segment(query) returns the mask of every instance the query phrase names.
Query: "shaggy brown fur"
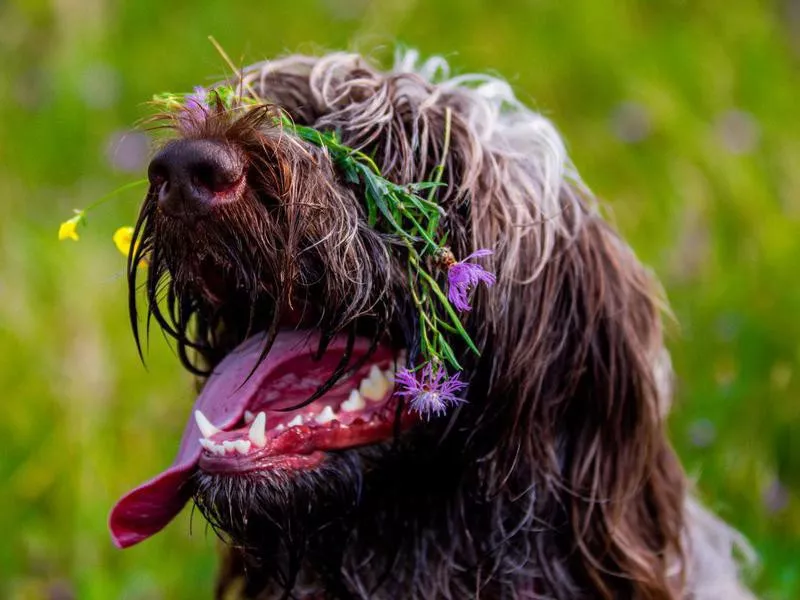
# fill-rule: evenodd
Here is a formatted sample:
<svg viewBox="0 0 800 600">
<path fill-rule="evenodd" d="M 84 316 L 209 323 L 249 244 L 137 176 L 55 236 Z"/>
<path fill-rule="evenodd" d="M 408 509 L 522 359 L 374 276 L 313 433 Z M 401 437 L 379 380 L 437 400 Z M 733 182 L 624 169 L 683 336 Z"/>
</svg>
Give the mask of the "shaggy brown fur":
<svg viewBox="0 0 800 600">
<path fill-rule="evenodd" d="M 344 143 L 371 153 L 387 178 L 400 183 L 426 180 L 441 159 L 446 107 L 452 111 L 452 132 L 439 201 L 447 213 L 442 225 L 457 257 L 482 247 L 496 250 L 486 265 L 498 275 L 496 287 L 478 290 L 465 324 L 483 353 L 478 360 L 459 348 L 470 385 L 464 406 L 381 445 L 335 452 L 311 472 L 276 472 L 228 478 L 197 472 L 195 503 L 231 546 L 220 576 L 218 596 L 310 598 L 713 598 L 721 589 L 744 598 L 728 556 L 733 535 L 712 520 L 716 541 L 695 532 L 685 477 L 663 430 L 670 390 L 660 319 L 662 300 L 656 281 L 599 215 L 595 202 L 568 162 L 557 134 L 546 120 L 519 105 L 503 82 L 489 78 L 444 78 L 442 62 L 429 62 L 413 73 L 407 60 L 391 73 L 381 73 L 358 56 L 336 54 L 321 58 L 293 57 L 248 68 L 245 79 L 269 104 L 229 115 L 219 104 L 201 116 L 166 117 L 177 138 L 216 140 L 234 149 L 247 164 L 247 191 L 237 202 L 220 206 L 191 225 L 161 213 L 152 191 L 142 209 L 135 237 L 141 242 L 130 261 L 131 305 L 136 324 L 137 268 L 140 258 L 149 260 L 146 286 L 150 313 L 175 339 L 185 366 L 202 376 L 251 333 L 289 326 L 320 329 L 327 337 L 343 330 L 417 352 L 415 312 L 409 307 L 403 246 L 367 225 L 360 189 L 342 180 L 324 151 L 296 140 L 271 124 L 276 105 L 299 123 L 340 132 Z M 716 574 L 700 568 L 698 553 L 719 555 Z M 706 596 L 701 586 L 718 577 Z"/>
</svg>

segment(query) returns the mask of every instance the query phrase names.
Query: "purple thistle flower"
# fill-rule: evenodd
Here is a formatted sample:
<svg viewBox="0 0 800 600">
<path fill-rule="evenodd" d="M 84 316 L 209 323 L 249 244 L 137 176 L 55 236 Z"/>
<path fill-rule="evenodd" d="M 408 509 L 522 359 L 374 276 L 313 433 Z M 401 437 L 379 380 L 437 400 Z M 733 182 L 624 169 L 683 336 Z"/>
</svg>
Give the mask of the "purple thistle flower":
<svg viewBox="0 0 800 600">
<path fill-rule="evenodd" d="M 438 416 L 444 414 L 449 407 L 464 403 L 463 399 L 454 395 L 468 386 L 459 380 L 460 372 L 448 378 L 447 374 L 443 366 L 439 363 L 435 371 L 432 365 L 429 361 L 423 369 L 419 378 L 409 369 L 403 369 L 397 372 L 396 379 L 400 389 L 395 394 L 402 396 L 410 397 L 409 402 L 410 409 L 416 412 L 427 420 L 433 415 Z"/>
<path fill-rule="evenodd" d="M 186 105 L 191 111 L 192 107 L 206 109 L 209 107 L 208 102 L 208 91 L 201 86 L 196 86 L 193 91 L 193 93 L 186 96 L 185 101 Z"/>
<path fill-rule="evenodd" d="M 495 275 L 487 271 L 480 265 L 466 262 L 472 259 L 493 254 L 493 250 L 479 249 L 460 261 L 454 262 L 449 266 L 448 279 L 448 298 L 455 308 L 460 311 L 465 312 L 472 310 L 468 298 L 470 290 L 482 282 L 490 287 L 496 283 Z"/>
<path fill-rule="evenodd" d="M 184 110 L 180 116 L 185 126 L 190 126 L 194 124 L 200 123 L 206 118 L 209 107 L 208 100 L 208 91 L 200 85 L 194 88 L 193 93 L 186 96 L 184 102 Z"/>
</svg>

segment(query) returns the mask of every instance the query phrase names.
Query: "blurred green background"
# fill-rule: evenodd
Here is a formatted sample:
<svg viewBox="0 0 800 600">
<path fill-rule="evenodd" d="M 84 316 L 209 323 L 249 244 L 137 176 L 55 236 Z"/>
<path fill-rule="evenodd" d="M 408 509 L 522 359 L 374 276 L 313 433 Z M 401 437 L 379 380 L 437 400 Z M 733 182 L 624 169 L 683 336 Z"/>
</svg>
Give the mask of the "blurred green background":
<svg viewBox="0 0 800 600">
<path fill-rule="evenodd" d="M 619 228 L 665 283 L 677 320 L 668 333 L 679 383 L 671 429 L 676 444 L 705 501 L 752 540 L 763 562 L 750 581 L 764 598 L 800 598 L 800 403 L 800 167 L 800 0 L 605 2 L 596 0 L 444 1 L 293 0 L 289 2 L 217 2 L 137 0 L 6 0 L 0 4 L 0 383 L 4 399 L 0 424 L 0 598 L 209 598 L 216 561 L 214 536 L 188 510 L 162 534 L 124 553 L 112 547 L 106 529 L 106 513 L 118 496 L 170 463 L 192 400 L 190 381 L 159 334 L 153 334 L 147 370 L 138 362 L 127 323 L 123 260 L 109 239 L 116 226 L 133 222 L 141 192 L 131 191 L 92 215 L 79 243 L 55 241 L 58 222 L 110 190 L 143 176 L 148 154 L 147 138 L 130 129 L 148 110 L 141 104 L 158 91 L 183 91 L 214 80 L 226 70 L 206 37 L 212 33 L 235 59 L 250 62 L 288 52 L 348 48 L 374 52 L 385 64 L 396 42 L 447 56 L 456 72 L 489 71 L 505 75 L 528 102 L 551 117 L 565 134 L 577 165 L 597 194 L 608 201 Z"/>
</svg>

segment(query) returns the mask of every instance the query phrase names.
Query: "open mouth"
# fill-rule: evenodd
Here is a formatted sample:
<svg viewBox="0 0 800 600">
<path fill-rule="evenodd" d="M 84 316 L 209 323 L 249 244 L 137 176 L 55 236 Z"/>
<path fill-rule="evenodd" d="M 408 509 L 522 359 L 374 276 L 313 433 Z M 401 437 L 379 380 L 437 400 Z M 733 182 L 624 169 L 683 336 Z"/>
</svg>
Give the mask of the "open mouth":
<svg viewBox="0 0 800 600">
<path fill-rule="evenodd" d="M 395 358 L 380 350 L 361 368 L 340 382 L 319 399 L 297 410 L 285 410 L 309 397 L 335 368 L 338 358 L 329 359 L 330 353 L 317 363 L 309 363 L 310 357 L 302 356 L 283 364 L 279 372 L 264 382 L 262 391 L 251 400 L 240 421 L 231 430 L 219 430 L 198 408 L 194 417 L 202 436 L 198 441 L 203 449 L 199 461 L 199 468 L 210 473 L 232 473 L 277 468 L 297 468 L 313 466 L 323 458 L 323 451 L 343 449 L 379 442 L 391 436 L 396 421 L 397 399 L 393 397 L 394 377 L 397 368 Z M 410 421 L 411 415 L 405 411 L 401 423 Z"/>
<path fill-rule="evenodd" d="M 413 424 L 417 418 L 404 409 L 398 416 L 398 399 L 393 395 L 395 371 L 406 359 L 387 346 L 380 346 L 364 361 L 360 360 L 370 351 L 370 340 L 357 338 L 352 348 L 349 365 L 364 364 L 344 376 L 320 398 L 300 408 L 292 409 L 307 399 L 329 379 L 347 350 L 347 337 L 343 335 L 331 340 L 321 358 L 315 357 L 320 339 L 318 334 L 306 331 L 280 332 L 266 357 L 260 361 L 264 343 L 264 334 L 252 337 L 230 353 L 215 369 L 195 402 L 192 415 L 185 428 L 177 456 L 171 467 L 127 494 L 112 509 L 109 524 L 115 544 L 121 548 L 133 545 L 156 533 L 174 518 L 191 496 L 190 478 L 198 468 L 209 473 L 234 475 L 256 471 L 313 468 L 324 458 L 326 451 L 341 450 L 381 442 Z"/>
</svg>

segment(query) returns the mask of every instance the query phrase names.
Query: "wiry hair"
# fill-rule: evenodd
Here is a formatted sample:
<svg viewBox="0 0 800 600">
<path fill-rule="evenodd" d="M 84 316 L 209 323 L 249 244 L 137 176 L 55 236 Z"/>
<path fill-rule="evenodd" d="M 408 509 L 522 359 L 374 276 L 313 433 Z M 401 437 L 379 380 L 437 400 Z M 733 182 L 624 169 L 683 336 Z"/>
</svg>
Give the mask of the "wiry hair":
<svg viewBox="0 0 800 600">
<path fill-rule="evenodd" d="M 519 103 L 506 82 L 487 76 L 449 76 L 447 64 L 439 57 L 418 65 L 416 53 L 399 56 L 395 70 L 382 74 L 358 55 L 293 56 L 248 67 L 240 84 L 268 103 L 233 116 L 218 103 L 199 118 L 183 114 L 169 122 L 181 137 L 220 140 L 245 157 L 248 187 L 245 197 L 197 223 L 190 242 L 182 225 L 158 213 L 152 190 L 144 204 L 136 233 L 140 245 L 130 260 L 132 299 L 139 260 L 150 260 L 147 283 L 150 314 L 176 338 L 186 366 L 202 374 L 254 330 L 276 331 L 291 312 L 292 322 L 321 329 L 323 340 L 343 330 L 414 350 L 417 346 L 415 313 L 407 303 L 404 252 L 391 238 L 367 226 L 359 189 L 341 179 L 324 151 L 287 136 L 270 117 L 277 106 L 296 122 L 339 132 L 344 143 L 372 154 L 385 177 L 399 183 L 424 181 L 442 159 L 446 110 L 452 111 L 452 128 L 439 201 L 447 216 L 441 221 L 456 257 L 481 247 L 495 250 L 487 265 L 497 276 L 496 287 L 478 290 L 466 326 L 483 351 L 480 359 L 463 354 L 469 401 L 445 419 L 434 421 L 381 446 L 332 453 L 323 467 L 311 473 L 273 472 L 236 480 L 198 474 L 197 505 L 235 545 L 223 571 L 219 594 L 235 588 L 247 598 L 322 592 L 333 597 L 418 598 L 718 598 L 747 598 L 731 554 L 740 540 L 690 499 L 684 475 L 664 432 L 664 418 L 669 401 L 669 362 L 663 344 L 660 316 L 663 303 L 657 282 L 600 216 L 594 200 L 569 161 L 562 140 L 548 120 Z"/>
</svg>

